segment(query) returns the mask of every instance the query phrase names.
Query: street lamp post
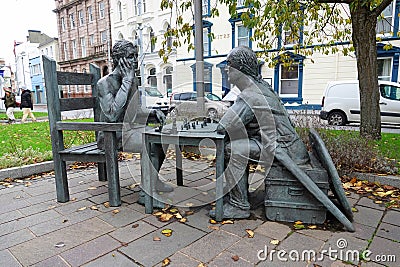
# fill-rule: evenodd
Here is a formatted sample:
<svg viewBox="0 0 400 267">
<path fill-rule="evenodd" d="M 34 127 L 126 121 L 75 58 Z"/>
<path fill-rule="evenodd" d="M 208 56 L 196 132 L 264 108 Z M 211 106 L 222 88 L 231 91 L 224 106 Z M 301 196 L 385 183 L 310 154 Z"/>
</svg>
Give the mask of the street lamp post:
<svg viewBox="0 0 400 267">
<path fill-rule="evenodd" d="M 205 116 L 204 93 L 204 59 L 203 38 L 203 34 L 202 11 L 202 0 L 194 0 L 195 8 L 194 7 L 195 29 L 195 45 L 196 75 L 196 79 L 197 101 L 198 111 L 200 116 Z"/>
</svg>

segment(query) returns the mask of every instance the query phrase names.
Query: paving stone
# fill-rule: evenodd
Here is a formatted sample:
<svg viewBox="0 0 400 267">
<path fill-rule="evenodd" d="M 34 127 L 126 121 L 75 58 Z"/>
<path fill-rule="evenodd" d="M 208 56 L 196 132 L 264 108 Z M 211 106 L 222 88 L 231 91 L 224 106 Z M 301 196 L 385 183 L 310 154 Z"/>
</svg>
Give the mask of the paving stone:
<svg viewBox="0 0 400 267">
<path fill-rule="evenodd" d="M 88 209 L 81 211 L 77 211 L 73 213 L 66 215 L 38 224 L 29 227 L 29 228 L 35 235 L 40 236 L 47 234 L 51 232 L 65 228 L 79 222 L 81 222 L 97 216 L 99 212 L 94 210 Z"/>
<path fill-rule="evenodd" d="M 390 240 L 376 236 L 372 241 L 368 249 L 372 253 L 369 257 L 372 261 L 381 264 L 391 266 L 399 266 L 400 252 L 400 243 L 398 242 L 394 242 Z M 381 260 L 386 257 L 386 261 Z M 395 259 L 395 261 L 391 260 L 389 259 Z"/>
<path fill-rule="evenodd" d="M 79 266 L 90 261 L 106 254 L 116 249 L 121 246 L 121 243 L 117 241 L 108 235 L 104 235 L 100 237 L 78 246 L 66 251 L 61 254 L 61 257 L 65 259 L 71 266 Z"/>
<path fill-rule="evenodd" d="M 94 218 L 73 225 L 71 226 L 28 241 L 10 248 L 11 253 L 25 266 L 34 264 L 56 255 L 74 247 L 112 231 L 114 228 L 110 225 L 96 218 Z M 58 248 L 54 245 L 60 242 L 63 242 L 66 246 Z"/>
<path fill-rule="evenodd" d="M 237 236 L 222 230 L 214 231 L 208 234 L 200 240 L 193 243 L 180 251 L 185 254 L 202 262 L 208 262 L 210 261 L 223 251 L 231 246 L 239 240 L 240 238 Z"/>
<path fill-rule="evenodd" d="M 355 264 L 359 263 L 358 262 L 358 258 L 356 254 L 352 253 L 353 252 L 359 253 L 360 251 L 364 251 L 368 245 L 368 241 L 356 238 L 350 235 L 346 232 L 339 232 L 337 233 L 333 233 L 332 237 L 325 243 L 322 249 L 323 251 L 322 253 L 325 255 L 331 256 L 331 258 L 344 261 Z"/>
<path fill-rule="evenodd" d="M 238 255 L 227 252 L 223 252 L 215 258 L 210 262 L 206 265 L 209 267 L 231 266 L 235 266 L 246 267 L 254 266 L 254 264 L 249 263 L 249 262 L 242 258 Z M 235 256 L 237 256 L 239 257 L 236 261 L 231 258 Z"/>
<path fill-rule="evenodd" d="M 142 219 L 143 221 L 152 225 L 158 228 L 165 227 L 170 224 L 177 221 L 175 219 L 171 219 L 170 221 L 165 222 L 161 222 L 156 216 L 152 215 L 145 217 Z"/>
<path fill-rule="evenodd" d="M 159 199 L 164 203 L 166 203 L 175 206 L 179 206 L 183 201 L 192 202 L 194 203 L 196 201 L 192 201 L 194 196 L 201 194 L 201 191 L 192 188 L 186 187 L 176 187 L 173 192 L 167 193 L 159 194 Z M 200 204 L 204 205 L 204 202 Z"/>
<path fill-rule="evenodd" d="M 177 251 L 178 251 L 207 234 L 199 230 L 178 222 L 168 225 L 169 229 L 173 230 L 172 236 L 168 237 L 162 235 L 160 231 L 156 232 L 150 233 L 128 244 L 128 246 L 120 248 L 119 250 L 126 255 L 131 258 L 137 263 L 146 266 L 152 266 L 162 261 L 163 259 L 172 255 Z M 153 241 L 154 236 L 160 237 L 161 241 Z"/>
<path fill-rule="evenodd" d="M 22 243 L 35 237 L 28 229 L 24 229 L 4 235 L 1 238 L 0 247 L 0 251 L 18 244 Z"/>
<path fill-rule="evenodd" d="M 15 220 L 19 219 L 23 217 L 26 217 L 18 210 L 13 210 L 5 213 L 1 213 L 0 216 L 0 224 L 1 224 Z"/>
<path fill-rule="evenodd" d="M 39 213 L 47 210 L 54 209 L 54 208 L 59 206 L 60 204 L 54 200 L 51 200 L 49 201 L 37 204 L 31 205 L 30 206 L 19 209 L 19 211 L 27 216 Z"/>
<path fill-rule="evenodd" d="M 246 237 L 241 239 L 226 250 L 235 255 L 237 255 L 247 261 L 253 264 L 256 264 L 266 256 L 265 253 L 268 255 L 269 252 L 277 246 L 270 243 L 272 239 L 263 235 L 259 234 L 255 234 L 253 238 L 248 238 Z"/>
<path fill-rule="evenodd" d="M 85 199 L 81 200 L 71 201 L 64 203 L 62 203 L 59 207 L 55 208 L 56 211 L 63 215 L 66 215 L 79 211 L 79 209 L 84 208 L 84 207 L 89 208 L 94 205 L 93 204 L 93 203 Z"/>
<path fill-rule="evenodd" d="M 45 181 L 41 183 L 36 183 L 34 184 L 38 186 L 33 186 L 25 187 L 24 192 L 25 192 L 31 196 L 36 196 L 48 193 L 49 192 L 51 192 L 55 190 L 55 185 L 51 183 L 46 183 L 46 181 Z"/>
<path fill-rule="evenodd" d="M 3 250 L 1 251 L 0 252 L 0 266 L 14 267 L 18 267 L 22 266 L 8 250 Z"/>
<path fill-rule="evenodd" d="M 108 267 L 117 266 L 124 267 L 122 266 L 137 267 L 141 266 L 139 265 L 138 265 L 129 259 L 124 255 L 118 251 L 114 251 L 105 255 L 86 264 L 82 265 L 82 267 Z"/>
<path fill-rule="evenodd" d="M 305 251 L 311 250 L 316 252 L 317 253 L 323 245 L 324 243 L 323 241 L 315 238 L 300 234 L 300 233 L 295 232 L 289 236 L 285 239 L 277 246 L 276 250 L 284 250 L 288 252 L 292 250 L 296 250 L 299 254 L 301 256 L 304 250 Z"/>
<path fill-rule="evenodd" d="M 374 203 L 374 200 L 370 199 L 366 197 L 361 197 L 357 204 L 358 205 L 375 209 L 383 211 L 385 210 L 385 207 Z"/>
<path fill-rule="evenodd" d="M 115 207 L 106 213 L 99 215 L 98 218 L 116 227 L 122 227 L 144 218 L 145 216 L 142 214 L 136 211 L 126 207 Z M 115 209 L 116 210 L 120 211 L 118 213 L 114 213 Z"/>
<path fill-rule="evenodd" d="M 187 219 L 186 225 L 187 224 L 201 230 L 205 232 L 210 232 L 215 231 L 211 229 L 208 227 L 213 225 L 209 223 L 210 219 L 209 215 L 209 211 L 207 208 L 203 208 L 201 209 L 196 211 L 195 210 L 193 214 L 186 217 Z"/>
<path fill-rule="evenodd" d="M 288 267 L 308 267 L 309 265 L 309 264 L 305 262 L 289 261 L 280 261 L 277 259 L 271 261 L 268 260 L 262 261 L 255 266 L 266 267 L 283 267 L 281 266 Z"/>
<path fill-rule="evenodd" d="M 109 201 L 109 198 L 108 193 L 109 192 L 105 193 L 94 196 L 89 197 L 88 200 L 94 203 L 95 204 L 101 205 L 104 204 L 104 203 Z"/>
<path fill-rule="evenodd" d="M 400 226 L 400 211 L 388 210 L 384 217 L 382 221 L 387 223 L 395 225 Z"/>
<path fill-rule="evenodd" d="M 332 233 L 330 231 L 315 229 L 306 229 L 302 230 L 299 230 L 295 232 L 301 234 L 308 236 L 319 239 L 319 240 L 326 241 L 332 236 Z"/>
<path fill-rule="evenodd" d="M 121 228 L 119 228 L 111 233 L 110 234 L 111 236 L 121 242 L 128 243 L 156 230 L 157 230 L 157 228 L 143 221 L 138 221 Z"/>
<path fill-rule="evenodd" d="M 247 237 L 248 235 L 246 231 L 246 229 L 254 230 L 255 229 L 262 224 L 264 222 L 258 219 L 248 219 L 246 220 L 234 220 L 234 224 L 227 224 L 221 225 L 221 229 L 228 232 L 232 233 L 241 237 Z"/>
<path fill-rule="evenodd" d="M 380 264 L 374 262 L 368 261 L 370 262 L 364 262 L 362 261 L 360 265 L 363 267 L 381 267 L 386 266 L 388 265 Z"/>
<path fill-rule="evenodd" d="M 38 263 L 33 265 L 33 267 L 50 267 L 48 266 L 55 267 L 70 267 L 70 265 L 68 265 L 66 261 L 61 258 L 61 257 L 57 255 L 58 256 L 54 256 Z"/>
<path fill-rule="evenodd" d="M 283 240 L 292 230 L 286 225 L 276 222 L 266 221 L 266 222 L 256 228 L 254 232 L 262 234 L 269 237 L 273 239 Z"/>
<path fill-rule="evenodd" d="M 348 263 L 343 262 L 340 260 L 335 260 L 329 259 L 329 257 L 328 256 L 319 254 L 317 257 L 317 260 L 311 262 L 310 266 L 314 266 L 315 263 L 315 266 L 321 266 L 340 267 L 348 267 L 353 266 L 355 267 L 359 265 L 355 265 Z"/>
<path fill-rule="evenodd" d="M 367 240 L 371 239 L 376 229 L 376 228 L 361 224 L 357 223 L 353 223 L 353 225 L 355 228 L 355 232 L 351 233 L 347 233 L 351 236 L 362 239 Z"/>
<path fill-rule="evenodd" d="M 60 217 L 61 215 L 53 210 L 48 210 L 50 211 L 47 211 L 36 214 L 22 218 L 18 220 L 5 223 L 0 225 L 0 236 L 14 232 L 33 225 L 37 224 Z"/>
<path fill-rule="evenodd" d="M 381 220 L 383 213 L 384 212 L 378 210 L 357 205 L 356 207 L 358 211 L 359 212 L 354 212 L 354 222 L 362 224 L 373 227 L 376 227 Z"/>
<path fill-rule="evenodd" d="M 31 204 L 30 203 L 24 199 L 19 199 L 21 200 L 15 200 L 11 201 L 9 200 L 2 202 L 3 204 L 0 211 L 0 214 L 2 214 L 17 210 L 22 208 L 27 207 Z"/>
<path fill-rule="evenodd" d="M 376 233 L 377 236 L 389 239 L 400 243 L 400 227 L 382 222 L 379 227 Z"/>
<path fill-rule="evenodd" d="M 55 190 L 52 190 L 51 192 L 39 195 L 32 197 L 31 196 L 28 200 L 30 204 L 36 204 L 46 202 L 53 200 L 56 200 L 56 194 Z"/>
<path fill-rule="evenodd" d="M 0 202 L 3 203 L 7 203 L 11 200 L 16 201 L 25 199 L 31 197 L 27 193 L 23 191 L 23 187 L 18 186 L 18 189 L 17 187 L 11 188 L 6 188 L 0 189 Z M 0 212 L 1 214 L 3 210 L 1 210 Z M 11 190 L 13 189 L 14 191 Z"/>
<path fill-rule="evenodd" d="M 170 260 L 170 264 L 167 266 L 172 267 L 197 267 L 202 263 L 198 261 L 189 257 L 186 255 L 180 252 L 178 252 L 176 253 L 170 257 L 168 257 Z M 164 267 L 164 266 L 161 261 L 161 263 L 160 263 L 155 266 L 160 267 Z"/>
</svg>

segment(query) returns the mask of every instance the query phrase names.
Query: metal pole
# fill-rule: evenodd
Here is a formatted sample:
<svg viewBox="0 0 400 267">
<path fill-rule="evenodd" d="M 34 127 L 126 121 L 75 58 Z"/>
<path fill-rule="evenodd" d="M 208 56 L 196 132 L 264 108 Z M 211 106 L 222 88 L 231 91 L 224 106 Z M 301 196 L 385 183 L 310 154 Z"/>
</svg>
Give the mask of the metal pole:
<svg viewBox="0 0 400 267">
<path fill-rule="evenodd" d="M 195 45 L 196 75 L 196 79 L 197 101 L 198 111 L 200 116 L 205 116 L 204 97 L 204 59 L 203 38 L 203 34 L 202 11 L 202 0 L 194 0 L 194 8 L 195 30 Z"/>
<path fill-rule="evenodd" d="M 144 62 L 143 64 L 144 59 L 144 55 L 143 36 L 143 32 L 142 13 L 142 0 L 138 0 L 138 20 L 139 40 L 139 50 L 140 48 L 139 55 L 139 60 L 138 64 L 140 71 L 141 86 L 139 87 L 140 97 L 140 101 L 142 104 L 142 106 L 146 106 L 145 99 L 146 98 L 142 98 L 143 93 L 144 89 L 145 78 L 144 77 Z M 141 101 L 144 100 L 144 103 Z"/>
</svg>

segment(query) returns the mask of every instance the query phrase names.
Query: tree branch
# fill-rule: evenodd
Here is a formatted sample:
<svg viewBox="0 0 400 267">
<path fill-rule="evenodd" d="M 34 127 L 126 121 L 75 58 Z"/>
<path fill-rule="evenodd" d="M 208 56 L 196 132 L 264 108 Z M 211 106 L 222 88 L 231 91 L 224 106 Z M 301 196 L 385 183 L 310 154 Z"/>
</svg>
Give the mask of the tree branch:
<svg viewBox="0 0 400 267">
<path fill-rule="evenodd" d="M 330 3 L 335 4 L 333 3 L 340 4 L 349 4 L 353 1 L 351 0 L 318 0 L 315 2 L 320 3 Z"/>
<path fill-rule="evenodd" d="M 383 0 L 380 5 L 377 6 L 372 12 L 372 14 L 376 17 L 377 17 L 383 12 L 386 7 L 390 5 L 393 1 L 394 0 Z"/>
</svg>

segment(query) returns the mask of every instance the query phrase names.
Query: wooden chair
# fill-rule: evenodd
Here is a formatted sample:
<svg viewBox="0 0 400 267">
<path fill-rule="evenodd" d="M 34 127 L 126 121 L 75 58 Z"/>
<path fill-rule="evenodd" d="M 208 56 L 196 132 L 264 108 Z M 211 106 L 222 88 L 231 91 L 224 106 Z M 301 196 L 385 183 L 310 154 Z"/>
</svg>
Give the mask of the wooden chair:
<svg viewBox="0 0 400 267">
<path fill-rule="evenodd" d="M 56 70 L 56 62 L 52 59 L 46 56 L 42 56 L 47 102 L 54 166 L 56 184 L 57 198 L 57 202 L 66 202 L 70 199 L 68 187 L 66 161 L 94 162 L 98 162 L 98 175 L 100 181 L 108 181 L 108 185 L 109 201 L 111 206 L 121 206 L 117 150 L 116 131 L 122 131 L 122 123 L 107 123 L 98 121 L 101 112 L 99 104 L 97 100 L 97 82 L 100 78 L 100 70 L 95 64 L 90 64 L 90 73 L 83 73 L 61 72 Z M 65 130 L 72 131 L 104 131 L 105 150 L 98 149 L 96 142 L 65 148 L 64 144 L 63 133 Z M 60 97 L 60 92 L 59 85 L 84 85 L 91 86 L 92 90 L 92 97 L 78 98 L 64 98 Z M 61 111 L 92 109 L 94 116 L 94 122 L 70 122 L 62 121 Z"/>
</svg>

